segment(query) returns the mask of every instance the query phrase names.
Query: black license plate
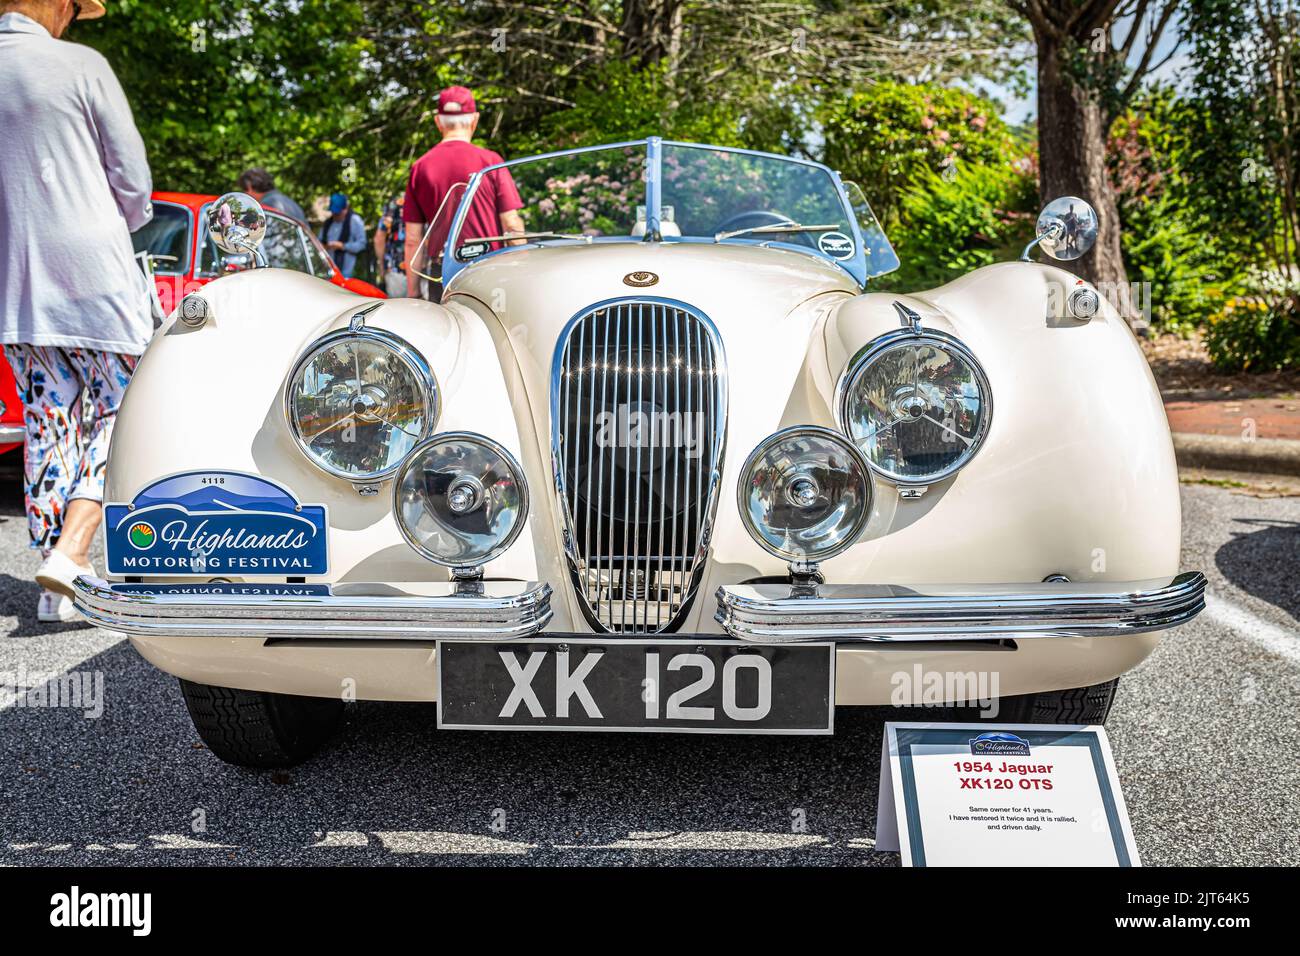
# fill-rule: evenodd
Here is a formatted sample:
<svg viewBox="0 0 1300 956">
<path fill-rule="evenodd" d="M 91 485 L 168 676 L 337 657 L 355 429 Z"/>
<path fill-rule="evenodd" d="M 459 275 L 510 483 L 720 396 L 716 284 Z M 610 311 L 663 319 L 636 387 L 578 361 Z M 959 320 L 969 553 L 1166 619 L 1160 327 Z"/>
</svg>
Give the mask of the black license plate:
<svg viewBox="0 0 1300 956">
<path fill-rule="evenodd" d="M 788 734 L 832 734 L 835 647 L 831 644 L 758 645 L 724 639 L 634 640 L 583 637 L 546 638 L 502 643 L 439 641 L 437 647 L 438 727 L 450 729 L 485 729 Z"/>
</svg>

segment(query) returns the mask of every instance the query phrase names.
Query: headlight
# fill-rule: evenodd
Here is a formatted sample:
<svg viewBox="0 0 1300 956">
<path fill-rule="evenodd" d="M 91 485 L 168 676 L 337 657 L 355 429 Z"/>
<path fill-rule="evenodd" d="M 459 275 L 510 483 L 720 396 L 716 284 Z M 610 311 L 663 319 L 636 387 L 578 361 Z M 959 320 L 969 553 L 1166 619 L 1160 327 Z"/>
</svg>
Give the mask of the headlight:
<svg viewBox="0 0 1300 956">
<path fill-rule="evenodd" d="M 843 552 L 858 539 L 869 518 L 871 506 L 871 481 L 868 466 L 860 452 L 835 431 L 815 426 L 798 426 L 778 432 L 761 442 L 742 467 L 737 500 L 744 525 L 760 546 L 772 554 L 791 561 L 816 562 Z"/>
<path fill-rule="evenodd" d="M 502 446 L 482 436 L 466 432 L 447 432 L 431 437 L 416 448 L 401 468 L 394 485 L 394 512 L 400 530 L 411 546 L 431 561 L 450 567 L 475 567 L 486 563 L 506 551 L 522 530 L 528 511 L 528 492 L 524 473 L 514 458 Z"/>
<path fill-rule="evenodd" d="M 963 467 L 977 452 L 987 432 L 992 414 L 991 392 L 985 374 L 973 355 L 958 340 L 941 332 L 927 331 L 920 334 L 905 332 L 889 333 L 873 341 L 851 362 L 841 381 L 838 409 L 843 430 L 862 451 L 872 469 L 899 484 L 920 484 L 941 480 Z"/>
<path fill-rule="evenodd" d="M 400 338 L 382 330 L 365 328 L 334 332 L 317 341 L 297 363 L 286 386 L 286 405 L 292 432 L 303 452 L 319 467 L 337 477 L 359 482 L 380 480 L 393 474 L 410 450 L 433 430 L 439 412 L 437 385 L 427 364 L 415 349 Z"/>
</svg>

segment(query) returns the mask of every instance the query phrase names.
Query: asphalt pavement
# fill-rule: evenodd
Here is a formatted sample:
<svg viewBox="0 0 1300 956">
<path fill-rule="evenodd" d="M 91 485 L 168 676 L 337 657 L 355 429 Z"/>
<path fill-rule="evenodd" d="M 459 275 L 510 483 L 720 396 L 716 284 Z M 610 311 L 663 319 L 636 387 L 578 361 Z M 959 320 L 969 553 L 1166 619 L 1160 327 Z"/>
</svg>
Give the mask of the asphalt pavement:
<svg viewBox="0 0 1300 956">
<path fill-rule="evenodd" d="M 18 482 L 6 480 L 0 489 L 0 680 L 16 674 L 34 686 L 56 674 L 74 674 L 92 699 L 102 677 L 103 715 L 87 717 L 83 709 L 21 706 L 0 686 L 0 865 L 433 864 L 443 865 L 582 864 L 898 865 L 898 856 L 873 850 L 883 721 L 935 719 L 934 711 L 840 707 L 834 738 L 438 732 L 434 706 L 361 702 L 351 706 L 341 735 L 308 763 L 288 771 L 258 772 L 226 766 L 200 745 L 174 680 L 146 663 L 124 642 L 86 627 L 41 625 L 35 621 L 36 590 Z M 1204 570 L 1210 578 L 1211 606 L 1196 621 L 1170 635 L 1144 664 L 1124 678 L 1108 728 L 1142 860 L 1147 865 L 1300 863 L 1300 632 L 1300 497 L 1253 497 L 1231 487 L 1188 483 L 1184 488 L 1184 567 Z"/>
</svg>

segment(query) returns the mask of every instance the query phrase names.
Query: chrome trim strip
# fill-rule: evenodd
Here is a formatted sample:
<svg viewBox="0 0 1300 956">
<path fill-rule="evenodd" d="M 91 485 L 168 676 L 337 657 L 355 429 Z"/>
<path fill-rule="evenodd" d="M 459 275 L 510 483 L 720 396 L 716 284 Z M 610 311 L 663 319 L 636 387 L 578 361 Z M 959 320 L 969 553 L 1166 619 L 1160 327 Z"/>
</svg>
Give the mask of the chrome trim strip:
<svg viewBox="0 0 1300 956">
<path fill-rule="evenodd" d="M 847 408 L 850 393 L 858 378 L 883 353 L 895 347 L 929 342 L 956 353 L 970 365 L 983 389 L 984 408 L 979 429 L 966 450 L 952 465 L 935 473 L 917 477 L 896 476 L 877 465 L 862 448 L 863 455 L 872 471 L 883 479 L 899 487 L 928 486 L 950 477 L 970 463 L 980 450 L 990 430 L 994 408 L 993 393 L 987 374 L 968 346 L 955 336 L 939 330 L 921 327 L 918 323 L 907 328 L 884 333 L 871 340 L 856 353 L 846 365 L 837 382 L 833 407 L 837 428 L 856 446 L 857 441 L 848 429 Z M 907 308 L 896 301 L 895 308 Z"/>
<path fill-rule="evenodd" d="M 7 444 L 12 443 L 21 444 L 25 443 L 27 433 L 25 425 L 0 425 L 0 444 Z"/>
<path fill-rule="evenodd" d="M 822 585 L 814 596 L 795 597 L 789 584 L 724 585 L 717 590 L 718 609 L 715 618 L 730 636 L 763 644 L 834 639 L 838 642 L 895 642 L 985 640 L 997 636 L 1024 638 L 1123 636 L 1175 627 L 1189 621 L 1205 608 L 1206 577 L 1200 572 L 1184 572 L 1173 578 L 1130 582 L 1009 584 L 1005 585 L 932 585 L 919 590 L 899 585 Z"/>
<path fill-rule="evenodd" d="M 420 584 L 421 593 L 407 592 L 385 584 L 334 584 L 321 594 L 191 593 L 161 591 L 166 587 L 200 588 L 204 585 L 154 585 L 160 591 L 147 591 L 148 585 L 111 584 L 100 579 L 81 576 L 74 583 L 74 605 L 83 618 L 98 627 L 143 637 L 235 637 L 255 639 L 396 640 L 432 641 L 439 639 L 498 641 L 531 636 L 542 630 L 551 620 L 551 587 L 545 583 L 496 581 L 467 586 L 448 583 Z M 250 591 L 258 587 L 292 589 L 293 585 L 248 584 Z"/>
</svg>

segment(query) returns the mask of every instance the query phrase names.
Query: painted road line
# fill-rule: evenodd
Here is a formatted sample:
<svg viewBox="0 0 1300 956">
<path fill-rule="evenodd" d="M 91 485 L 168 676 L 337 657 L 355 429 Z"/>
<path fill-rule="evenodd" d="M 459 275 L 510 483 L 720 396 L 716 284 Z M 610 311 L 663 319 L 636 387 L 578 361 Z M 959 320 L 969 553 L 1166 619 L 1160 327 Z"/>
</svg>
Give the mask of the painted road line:
<svg viewBox="0 0 1300 956">
<path fill-rule="evenodd" d="M 1205 615 L 1221 626 L 1255 643 L 1271 653 L 1296 666 L 1300 666 L 1300 639 L 1294 631 L 1289 631 L 1276 625 L 1233 603 L 1207 593 Z"/>
</svg>

